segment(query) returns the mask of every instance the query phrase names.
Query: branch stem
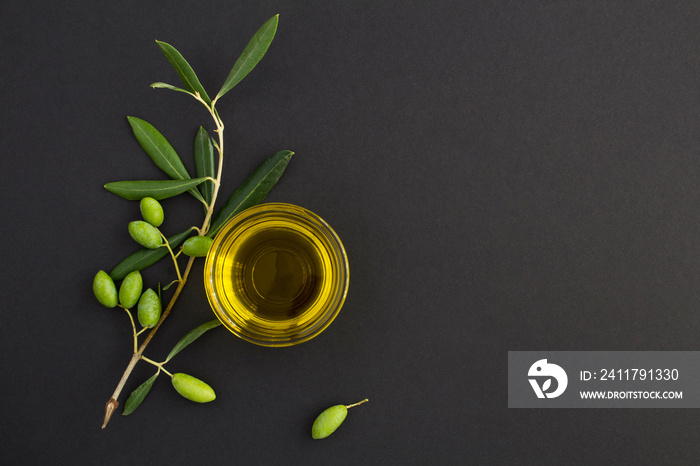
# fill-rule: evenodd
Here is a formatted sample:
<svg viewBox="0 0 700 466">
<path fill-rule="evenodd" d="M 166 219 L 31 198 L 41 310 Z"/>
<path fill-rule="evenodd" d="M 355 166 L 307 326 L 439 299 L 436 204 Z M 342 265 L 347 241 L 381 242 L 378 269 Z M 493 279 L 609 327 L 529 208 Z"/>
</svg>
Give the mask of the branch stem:
<svg viewBox="0 0 700 466">
<path fill-rule="evenodd" d="M 190 256 L 184 272 L 181 276 L 176 258 L 166 238 L 165 244 L 168 248 L 173 259 L 178 276 L 178 286 L 158 322 L 146 336 L 144 340 L 137 349 L 136 335 L 134 338 L 134 352 L 112 396 L 105 406 L 105 414 L 102 429 L 106 427 L 113 413 L 119 405 L 118 399 L 129 377 L 139 360 L 143 359 L 143 352 L 172 309 L 187 281 L 195 258 Z M 206 106 L 215 122 L 219 142 L 216 146 L 219 156 L 219 160 L 212 198 L 206 210 L 206 214 L 201 228 L 196 230 L 199 236 L 205 235 L 209 229 L 213 210 L 221 183 L 224 154 L 224 141 L 223 137 L 224 125 L 215 107 L 216 98 L 210 106 L 196 93 L 194 97 Z M 132 319 L 132 324 L 135 332 L 135 326 Z"/>
</svg>

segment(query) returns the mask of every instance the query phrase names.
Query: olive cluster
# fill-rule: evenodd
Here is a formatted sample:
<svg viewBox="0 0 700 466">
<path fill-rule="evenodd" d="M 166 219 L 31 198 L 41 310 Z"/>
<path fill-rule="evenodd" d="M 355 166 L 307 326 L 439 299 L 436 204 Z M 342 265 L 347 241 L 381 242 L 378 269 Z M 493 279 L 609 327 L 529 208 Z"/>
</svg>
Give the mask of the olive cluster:
<svg viewBox="0 0 700 466">
<path fill-rule="evenodd" d="M 160 318 L 162 310 L 161 299 L 150 287 L 143 293 L 143 280 L 140 271 L 134 271 L 128 274 L 122 282 L 118 290 L 112 278 L 101 269 L 96 275 L 93 282 L 93 290 L 96 297 L 101 304 L 109 308 L 113 308 L 118 305 L 128 311 L 137 305 L 137 314 L 139 322 L 143 327 L 151 328 L 155 326 Z"/>
<path fill-rule="evenodd" d="M 129 310 L 137 306 L 137 316 L 142 327 L 151 328 L 157 324 L 161 316 L 162 310 L 161 298 L 153 289 L 149 288 L 143 291 L 143 279 L 140 271 L 136 270 L 129 273 L 123 280 L 118 290 L 111 276 L 101 269 L 95 276 L 93 283 L 93 291 L 98 301 L 103 305 L 111 309 L 118 305 L 124 309 Z M 164 213 L 162 206 L 158 201 L 149 197 L 141 199 L 140 209 L 143 220 L 130 222 L 128 228 L 130 236 L 139 244 L 149 249 L 154 249 L 163 246 L 163 238 L 157 227 L 163 223 Z"/>
<path fill-rule="evenodd" d="M 93 292 L 98 301 L 107 308 L 122 307 L 129 315 L 133 324 L 132 309 L 136 307 L 138 320 L 143 329 L 138 333 L 134 325 L 134 353 L 137 351 L 137 338 L 140 333 L 157 325 L 162 316 L 162 303 L 160 295 L 150 288 L 143 291 L 143 278 L 139 270 L 134 270 L 125 276 L 118 289 L 112 277 L 102 269 L 95 276 L 93 282 Z M 154 198 L 146 197 L 140 200 L 140 209 L 142 220 L 130 221 L 128 228 L 129 235 L 139 244 L 148 249 L 155 249 L 168 245 L 167 241 L 158 228 L 164 222 L 164 212 L 161 204 Z M 212 401 L 216 398 L 214 390 L 206 383 L 189 375 L 181 373 L 169 374 L 160 364 L 156 363 L 159 368 L 171 376 L 173 386 L 178 393 L 189 400 L 202 403 Z M 197 257 L 206 256 L 212 241 L 209 237 L 198 236 L 187 239 L 182 247 L 182 251 L 186 256 Z"/>
</svg>

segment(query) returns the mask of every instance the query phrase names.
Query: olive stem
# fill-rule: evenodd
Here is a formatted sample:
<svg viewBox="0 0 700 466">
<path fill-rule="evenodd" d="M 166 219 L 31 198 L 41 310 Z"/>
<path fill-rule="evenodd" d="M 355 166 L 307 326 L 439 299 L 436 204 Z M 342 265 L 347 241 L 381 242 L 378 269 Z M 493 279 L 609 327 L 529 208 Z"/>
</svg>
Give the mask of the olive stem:
<svg viewBox="0 0 700 466">
<path fill-rule="evenodd" d="M 186 265 L 184 273 L 181 277 L 179 268 L 174 258 L 175 266 L 178 273 L 178 285 L 167 306 L 164 310 L 158 322 L 146 336 L 144 340 L 132 356 L 112 396 L 105 405 L 105 414 L 102 429 L 106 427 L 113 413 L 119 405 L 118 398 L 135 366 L 141 358 L 145 349 L 163 322 L 168 316 L 186 283 L 194 261 L 195 257 L 190 257 Z M 223 137 L 224 125 L 215 107 L 216 99 L 209 105 L 203 101 L 199 93 L 195 93 L 194 97 L 206 106 L 215 122 L 219 143 L 214 143 L 219 155 L 219 159 L 212 197 L 207 209 L 206 215 L 201 228 L 197 229 L 199 236 L 203 236 L 208 232 L 214 207 L 221 183 L 224 154 L 224 142 Z M 172 251 L 166 238 L 166 244 L 172 256 Z"/>
<path fill-rule="evenodd" d="M 160 370 L 164 372 L 172 378 L 174 376 L 170 373 L 162 366 L 166 363 L 163 362 L 159 363 L 143 356 L 141 356 L 141 359 L 155 366 Z"/>
<path fill-rule="evenodd" d="M 370 401 L 367 399 L 365 399 L 361 401 L 350 405 L 345 405 L 346 409 L 349 409 L 353 407 L 358 406 L 364 403 Z"/>
<path fill-rule="evenodd" d="M 136 353 L 138 344 L 136 328 L 134 320 L 130 310 L 120 305 L 118 306 L 125 310 L 129 317 L 131 323 L 133 334 L 133 352 Z"/>
<path fill-rule="evenodd" d="M 174 253 L 172 249 L 168 240 L 163 233 L 158 230 L 160 234 L 164 241 L 164 244 L 167 248 L 172 258 L 178 278 L 179 281 L 183 280 L 182 279 L 178 263 L 177 262 L 177 257 Z"/>
<path fill-rule="evenodd" d="M 164 291 L 168 290 L 172 285 L 179 282 L 181 280 L 176 279 L 171 282 L 164 287 L 163 290 Z"/>
</svg>

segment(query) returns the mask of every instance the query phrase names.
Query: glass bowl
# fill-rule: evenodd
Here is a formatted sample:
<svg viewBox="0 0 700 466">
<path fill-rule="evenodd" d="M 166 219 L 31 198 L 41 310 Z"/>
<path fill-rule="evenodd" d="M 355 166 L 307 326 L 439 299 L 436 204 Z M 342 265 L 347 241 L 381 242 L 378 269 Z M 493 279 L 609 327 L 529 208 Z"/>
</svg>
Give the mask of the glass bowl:
<svg viewBox="0 0 700 466">
<path fill-rule="evenodd" d="M 207 297 L 216 316 L 232 333 L 249 342 L 263 346 L 276 347 L 295 345 L 312 339 L 328 327 L 338 314 L 346 298 L 349 282 L 349 269 L 345 250 L 338 236 L 328 224 L 316 214 L 295 205 L 280 203 L 267 203 L 250 208 L 240 213 L 226 223 L 216 235 L 206 258 L 204 280 Z"/>
</svg>

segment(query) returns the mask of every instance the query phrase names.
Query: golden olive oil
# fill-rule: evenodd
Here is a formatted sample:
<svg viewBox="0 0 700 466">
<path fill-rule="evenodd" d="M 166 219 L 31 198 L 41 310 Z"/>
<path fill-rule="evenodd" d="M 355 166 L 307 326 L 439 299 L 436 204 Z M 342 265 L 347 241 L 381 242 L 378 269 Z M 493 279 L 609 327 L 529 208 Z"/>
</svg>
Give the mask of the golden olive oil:
<svg viewBox="0 0 700 466">
<path fill-rule="evenodd" d="M 286 321 L 303 314 L 318 297 L 323 281 L 321 252 L 307 239 L 293 229 L 282 227 L 255 232 L 243 241 L 232 256 L 230 288 L 225 288 L 226 292 L 236 296 L 253 313 L 258 317 L 272 321 Z"/>
<path fill-rule="evenodd" d="M 217 235 L 208 254 L 205 269 L 205 285 L 209 300 L 216 315 L 229 330 L 247 341 L 266 346 L 285 346 L 299 343 L 314 337 L 329 325 L 342 307 L 348 288 L 348 271 L 347 260 L 343 246 L 336 234 L 321 218 L 302 208 L 288 204 L 264 204 L 244 211 L 225 225 Z"/>
</svg>

